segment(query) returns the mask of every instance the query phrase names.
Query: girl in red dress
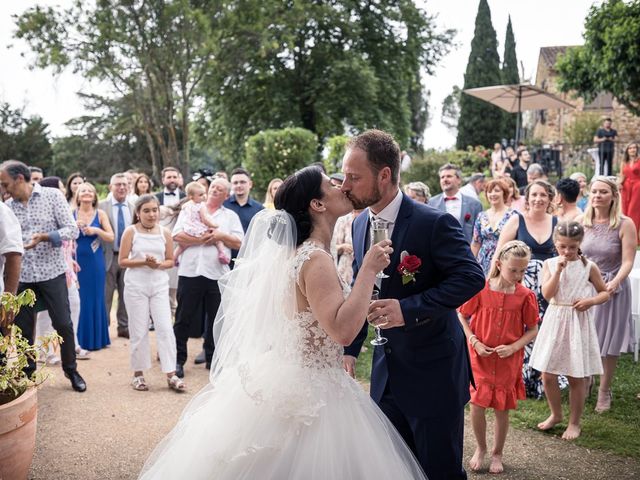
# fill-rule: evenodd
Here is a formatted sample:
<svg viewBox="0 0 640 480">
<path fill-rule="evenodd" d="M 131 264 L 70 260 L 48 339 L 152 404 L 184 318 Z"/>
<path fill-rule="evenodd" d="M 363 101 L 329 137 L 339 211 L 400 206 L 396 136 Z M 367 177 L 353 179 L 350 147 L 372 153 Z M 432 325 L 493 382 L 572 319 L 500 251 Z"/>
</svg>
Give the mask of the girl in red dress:
<svg viewBox="0 0 640 480">
<path fill-rule="evenodd" d="M 529 247 L 523 242 L 515 240 L 506 243 L 496 254 L 496 260 L 484 289 L 459 308 L 459 318 L 468 340 L 475 385 L 470 387 L 471 403 L 471 421 L 477 444 L 475 452 L 469 463 L 470 470 L 477 471 L 482 468 L 487 449 L 485 408 L 493 408 L 495 412 L 495 434 L 489 473 L 499 473 L 503 471 L 502 455 L 509 424 L 509 410 L 517 408 L 517 400 L 525 399 L 525 390 L 522 376 L 523 348 L 534 339 L 538 331 L 539 318 L 537 301 L 534 292 L 521 285 L 531 254 Z"/>
<path fill-rule="evenodd" d="M 623 176 L 621 194 L 623 214 L 631 218 L 635 224 L 636 230 L 636 237 L 638 245 L 640 245 L 640 149 L 638 143 L 633 142 L 629 144 L 625 150 L 621 167 L 622 178 Z"/>
</svg>

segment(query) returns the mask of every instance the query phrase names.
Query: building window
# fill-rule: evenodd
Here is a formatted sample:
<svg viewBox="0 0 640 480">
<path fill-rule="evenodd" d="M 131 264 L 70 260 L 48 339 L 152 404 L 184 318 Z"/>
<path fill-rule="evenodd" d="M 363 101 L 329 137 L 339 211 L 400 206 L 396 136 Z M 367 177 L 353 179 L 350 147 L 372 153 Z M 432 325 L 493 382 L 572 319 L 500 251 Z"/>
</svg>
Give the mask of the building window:
<svg viewBox="0 0 640 480">
<path fill-rule="evenodd" d="M 584 110 L 610 110 L 613 108 L 612 105 L 613 97 L 611 93 L 605 92 L 600 92 L 596 97 L 591 103 L 585 105 Z"/>
</svg>

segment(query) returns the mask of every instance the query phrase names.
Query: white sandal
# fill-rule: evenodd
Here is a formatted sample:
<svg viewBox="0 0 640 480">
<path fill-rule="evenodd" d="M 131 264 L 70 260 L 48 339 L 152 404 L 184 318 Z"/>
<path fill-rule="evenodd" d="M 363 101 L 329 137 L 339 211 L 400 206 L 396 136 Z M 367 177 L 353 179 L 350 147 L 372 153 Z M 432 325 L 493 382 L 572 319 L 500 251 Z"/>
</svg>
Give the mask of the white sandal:
<svg viewBox="0 0 640 480">
<path fill-rule="evenodd" d="M 178 376 L 174 374 L 171 378 L 167 378 L 168 386 L 171 389 L 177 392 L 182 392 L 186 391 L 186 384 Z"/>
<path fill-rule="evenodd" d="M 140 375 L 141 376 L 134 376 L 131 383 L 134 390 L 141 391 L 148 391 L 148 387 L 146 384 L 144 377 Z"/>
</svg>

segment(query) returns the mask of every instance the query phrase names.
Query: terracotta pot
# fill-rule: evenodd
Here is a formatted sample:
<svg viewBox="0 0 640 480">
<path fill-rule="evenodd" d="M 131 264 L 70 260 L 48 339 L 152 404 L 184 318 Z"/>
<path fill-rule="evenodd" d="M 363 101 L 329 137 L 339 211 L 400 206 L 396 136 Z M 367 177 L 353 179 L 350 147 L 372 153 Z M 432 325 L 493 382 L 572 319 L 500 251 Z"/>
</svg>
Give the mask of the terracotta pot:
<svg viewBox="0 0 640 480">
<path fill-rule="evenodd" d="M 26 479 L 30 468 L 35 446 L 37 419 L 37 388 L 31 388 L 22 395 L 9 403 L 0 406 L 0 480 L 22 480 Z"/>
</svg>

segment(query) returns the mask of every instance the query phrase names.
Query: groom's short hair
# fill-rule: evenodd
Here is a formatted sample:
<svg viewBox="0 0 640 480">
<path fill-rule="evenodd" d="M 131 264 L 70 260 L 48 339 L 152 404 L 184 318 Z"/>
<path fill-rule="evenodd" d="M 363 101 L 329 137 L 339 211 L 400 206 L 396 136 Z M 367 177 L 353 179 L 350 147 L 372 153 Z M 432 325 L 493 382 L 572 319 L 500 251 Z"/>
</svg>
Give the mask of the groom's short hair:
<svg viewBox="0 0 640 480">
<path fill-rule="evenodd" d="M 362 150 L 367 154 L 367 158 L 372 168 L 376 174 L 384 167 L 389 167 L 391 171 L 391 179 L 394 184 L 397 184 L 399 180 L 400 160 L 400 149 L 398 144 L 391 135 L 383 131 L 373 129 L 368 130 L 357 136 L 351 138 L 346 145 L 346 149 L 355 148 Z"/>
</svg>

